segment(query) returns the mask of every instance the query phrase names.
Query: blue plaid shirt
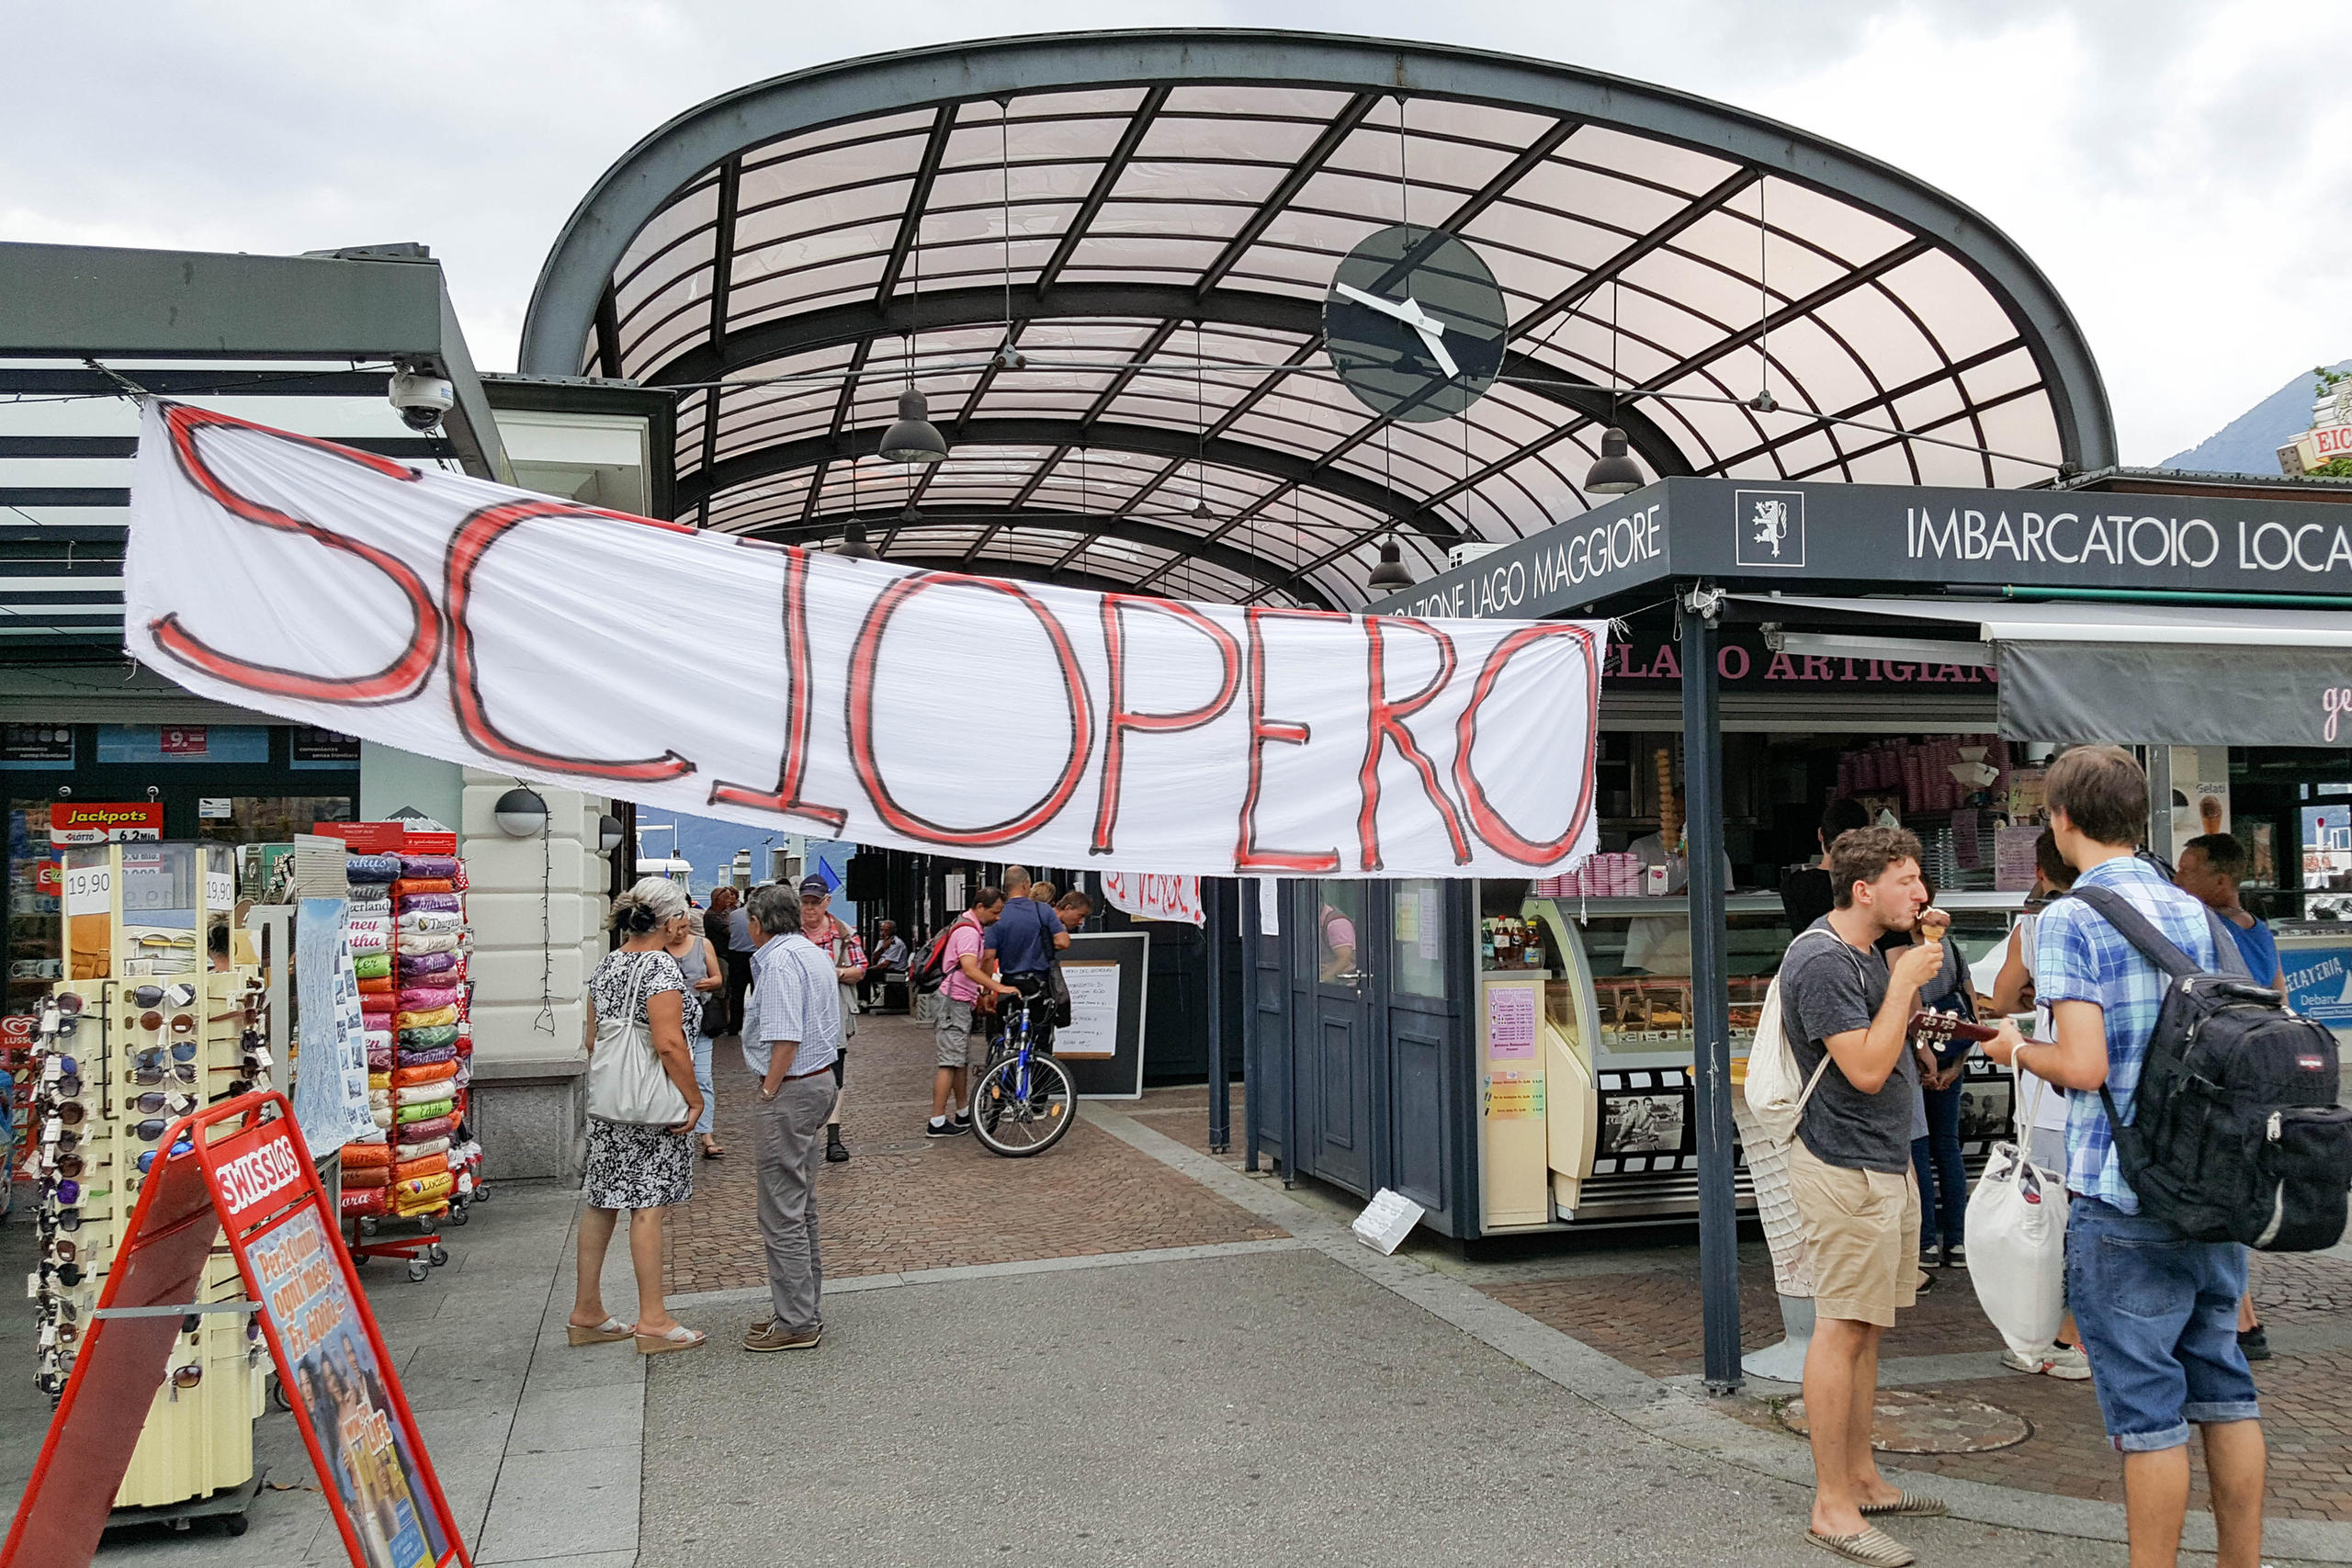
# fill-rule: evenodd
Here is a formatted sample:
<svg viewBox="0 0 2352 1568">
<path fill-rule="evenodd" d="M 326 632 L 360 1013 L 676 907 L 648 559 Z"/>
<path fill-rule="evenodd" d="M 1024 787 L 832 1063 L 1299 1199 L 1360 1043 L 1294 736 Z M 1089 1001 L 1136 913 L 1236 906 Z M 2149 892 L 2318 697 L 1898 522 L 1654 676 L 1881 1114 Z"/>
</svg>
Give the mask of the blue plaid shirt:
<svg viewBox="0 0 2352 1568">
<path fill-rule="evenodd" d="M 2109 1059 L 2107 1087 L 2127 1124 L 2166 985 L 2165 977 L 2087 904 L 2074 897 L 2053 901 L 2041 915 L 2036 953 L 2036 983 L 2038 1002 L 2087 1001 L 2102 1008 Z M 2205 905 L 2165 880 L 2156 867 L 2130 855 L 2102 863 L 2078 879 L 2074 888 L 2107 887 L 2125 897 L 2190 958 L 2210 970 L 2218 961 Z M 2104 1103 L 2096 1091 L 2068 1094 L 2066 1185 L 2070 1190 L 2102 1200 L 2126 1213 L 2139 1213 L 2139 1201 L 2124 1179 Z"/>
</svg>

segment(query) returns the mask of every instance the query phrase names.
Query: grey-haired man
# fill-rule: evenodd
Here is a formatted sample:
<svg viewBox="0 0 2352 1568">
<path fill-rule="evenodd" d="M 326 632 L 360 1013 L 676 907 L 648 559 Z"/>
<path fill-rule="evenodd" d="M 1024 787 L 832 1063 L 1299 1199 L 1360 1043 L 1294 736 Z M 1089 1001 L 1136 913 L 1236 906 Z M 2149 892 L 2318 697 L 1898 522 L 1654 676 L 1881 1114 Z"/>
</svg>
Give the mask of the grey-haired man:
<svg viewBox="0 0 2352 1568">
<path fill-rule="evenodd" d="M 771 1314 L 743 1336 L 746 1351 L 813 1348 L 821 1337 L 821 1272 L 815 1194 L 818 1139 L 834 1099 L 831 1067 L 841 1044 L 839 983 L 831 955 L 802 934 L 801 901 L 789 886 L 771 885 L 753 889 L 747 902 L 749 921 L 759 944 L 753 955 L 754 990 L 741 1036 L 745 1062 L 761 1079 L 757 1110 L 758 1219 L 763 1238 L 771 1294 Z"/>
</svg>

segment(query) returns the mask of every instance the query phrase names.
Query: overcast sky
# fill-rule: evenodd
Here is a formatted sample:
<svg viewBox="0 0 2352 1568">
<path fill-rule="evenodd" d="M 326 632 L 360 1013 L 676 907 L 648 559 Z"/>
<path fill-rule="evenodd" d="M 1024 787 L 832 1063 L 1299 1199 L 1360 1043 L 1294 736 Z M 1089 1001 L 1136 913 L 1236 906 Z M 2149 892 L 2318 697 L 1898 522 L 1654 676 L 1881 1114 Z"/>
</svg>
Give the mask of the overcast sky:
<svg viewBox="0 0 2352 1568">
<path fill-rule="evenodd" d="M 239 3 L 26 7 L 10 25 L 17 62 L 0 118 L 0 239 L 259 252 L 417 239 L 443 259 L 474 355 L 485 369 L 510 368 L 535 273 L 560 224 L 597 175 L 648 130 L 700 100 L 747 82 L 836 59 L 942 40 L 1102 25 L 1269 25 L 1459 43 L 1569 62 L 1692 91 L 1778 118 L 1893 163 L 1975 208 L 2023 245 L 2070 302 L 2102 364 L 2127 463 L 2154 463 L 2203 438 L 2303 367 L 2352 355 L 2352 128 L 2340 79 L 2352 8 L 2206 0 L 2014 0 L 1871 6 L 1826 0 L 1645 0 L 1611 5 L 1496 0 L 1101 4 L 898 0 L 887 5 L 503 3 L 357 6 Z"/>
</svg>

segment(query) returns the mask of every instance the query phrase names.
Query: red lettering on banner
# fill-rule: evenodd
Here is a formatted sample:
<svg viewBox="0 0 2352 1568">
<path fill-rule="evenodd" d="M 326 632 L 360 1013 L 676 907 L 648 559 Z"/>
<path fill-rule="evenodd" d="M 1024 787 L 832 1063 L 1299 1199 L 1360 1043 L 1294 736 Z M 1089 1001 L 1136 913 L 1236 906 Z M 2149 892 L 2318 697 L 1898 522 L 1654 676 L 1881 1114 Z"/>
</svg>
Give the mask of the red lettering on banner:
<svg viewBox="0 0 2352 1568">
<path fill-rule="evenodd" d="M 871 606 L 853 648 L 849 672 L 848 738 L 853 765 L 878 815 L 894 830 L 934 842 L 976 847 L 1000 845 L 1032 832 L 1059 814 L 1079 784 L 1091 750 L 1091 700 L 1067 631 L 1046 605 L 1012 582 L 943 572 L 919 572 L 890 583 Z M 1053 646 L 1064 683 L 1071 730 L 1070 754 L 1053 788 L 1028 810 L 1003 822 L 962 830 L 933 822 L 904 808 L 891 796 L 882 778 L 874 747 L 873 699 L 880 641 L 892 615 L 917 594 L 932 588 L 949 585 L 974 588 L 1012 597 L 1035 616 Z"/>
<path fill-rule="evenodd" d="M 1435 769 L 1402 721 L 1426 707 L 1449 683 L 1457 664 L 1452 638 L 1422 620 L 1409 617 L 1369 616 L 1364 623 L 1368 649 L 1369 705 L 1365 754 L 1360 772 L 1360 811 L 1358 824 L 1362 871 L 1382 869 L 1376 837 L 1376 817 L 1380 797 L 1378 765 L 1385 747 L 1392 744 L 1419 776 L 1425 792 L 1442 820 L 1456 864 L 1468 863 L 1470 852 L 1457 809 L 1442 789 Z M 1392 701 L 1386 694 L 1383 641 L 1384 626 L 1412 629 L 1434 639 L 1440 660 L 1437 672 L 1424 687 L 1402 701 Z"/>
<path fill-rule="evenodd" d="M 1247 790 L 1239 812 L 1239 828 L 1234 863 L 1236 871 L 1276 870 L 1313 875 L 1336 870 L 1340 863 L 1338 852 L 1261 851 L 1256 847 L 1254 816 L 1261 787 L 1263 745 L 1270 739 L 1290 744 L 1306 744 L 1311 733 L 1306 724 L 1268 719 L 1265 715 L 1265 663 L 1261 626 L 1264 620 L 1285 618 L 1324 621 L 1326 613 L 1250 606 L 1244 612 L 1248 637 L 1250 692 Z"/>
<path fill-rule="evenodd" d="M 805 803 L 799 797 L 806 764 L 810 704 L 810 661 L 808 643 L 806 593 L 809 558 L 805 549 L 790 548 L 784 551 L 784 631 L 788 682 L 786 732 L 777 783 L 773 792 L 722 782 L 715 784 L 708 797 L 713 804 L 734 804 L 808 818 L 836 829 L 847 820 L 846 810 Z"/>
<path fill-rule="evenodd" d="M 1575 843 L 1585 826 L 1591 804 L 1595 773 L 1586 769 L 1577 800 L 1563 836 L 1547 842 L 1526 840 L 1494 809 L 1475 773 L 1473 759 L 1477 713 L 1511 656 L 1546 637 L 1565 635 L 1579 639 L 1585 647 L 1584 671 L 1593 688 L 1586 712 L 1597 712 L 1598 682 L 1589 634 L 1580 627 L 1534 626 L 1508 636 L 1491 650 L 1458 722 L 1454 773 L 1476 829 L 1483 840 L 1495 850 L 1528 864 L 1547 864 L 1560 858 Z"/>
<path fill-rule="evenodd" d="M 1120 593 L 1105 593 L 1100 604 L 1109 672 L 1109 709 L 1098 811 L 1090 853 L 1111 852 L 1121 789 L 1125 732 L 1173 733 L 1202 728 L 1221 716 L 1233 702 L 1238 688 L 1240 650 L 1234 635 L 1188 604 Z M 1153 715 L 1132 712 L 1125 706 L 1125 663 L 1122 613 L 1129 606 L 1172 615 L 1209 636 L 1221 658 L 1221 682 L 1215 697 L 1205 704 L 1173 714 Z"/>
<path fill-rule="evenodd" d="M 469 617 L 474 573 L 491 547 L 514 528 L 534 519 L 560 517 L 600 518 L 693 535 L 690 528 L 556 501 L 506 502 L 480 509 L 460 522 L 447 547 L 445 601 L 449 620 L 450 688 L 457 722 L 469 742 L 516 769 L 554 771 L 622 782 L 658 782 L 694 773 L 695 764 L 673 750 L 656 758 L 620 761 L 570 757 L 540 750 L 508 737 L 490 719 L 482 696 Z"/>
<path fill-rule="evenodd" d="M 252 500 L 234 491 L 204 462 L 195 434 L 204 428 L 235 428 L 319 451 L 399 480 L 414 480 L 417 472 L 406 465 L 319 440 L 266 429 L 224 414 L 174 403 L 162 411 L 171 432 L 173 455 L 184 474 L 231 513 L 257 525 L 300 536 L 368 562 L 390 579 L 405 598 L 413 619 L 412 633 L 400 656 L 381 670 L 358 677 L 328 677 L 249 661 L 212 648 L 184 627 L 175 613 L 155 618 L 147 628 L 158 649 L 208 675 L 252 691 L 347 705 L 390 703 L 413 697 L 429 677 L 438 657 L 444 635 L 442 617 L 421 577 L 404 562 L 385 550 Z"/>
</svg>

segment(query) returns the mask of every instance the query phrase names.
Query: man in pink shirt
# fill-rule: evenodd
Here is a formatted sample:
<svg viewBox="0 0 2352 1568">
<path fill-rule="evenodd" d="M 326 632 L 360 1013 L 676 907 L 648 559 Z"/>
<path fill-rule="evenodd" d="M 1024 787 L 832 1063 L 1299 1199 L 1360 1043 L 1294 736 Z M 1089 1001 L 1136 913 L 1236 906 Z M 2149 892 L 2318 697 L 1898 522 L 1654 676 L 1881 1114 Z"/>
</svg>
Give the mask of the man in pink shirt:
<svg viewBox="0 0 2352 1568">
<path fill-rule="evenodd" d="M 945 977 L 934 1000 L 935 1066 L 933 1111 L 925 1130 L 930 1138 L 950 1137 L 967 1132 L 970 1124 L 967 1094 L 967 1066 L 973 1039 L 986 1040 L 972 1033 L 975 1007 L 983 991 L 995 995 L 1015 994 L 1012 988 L 997 981 L 983 965 L 985 929 L 1000 919 L 1005 905 L 1005 894 L 995 886 L 980 887 L 970 908 L 950 928 L 942 954 Z"/>
</svg>

